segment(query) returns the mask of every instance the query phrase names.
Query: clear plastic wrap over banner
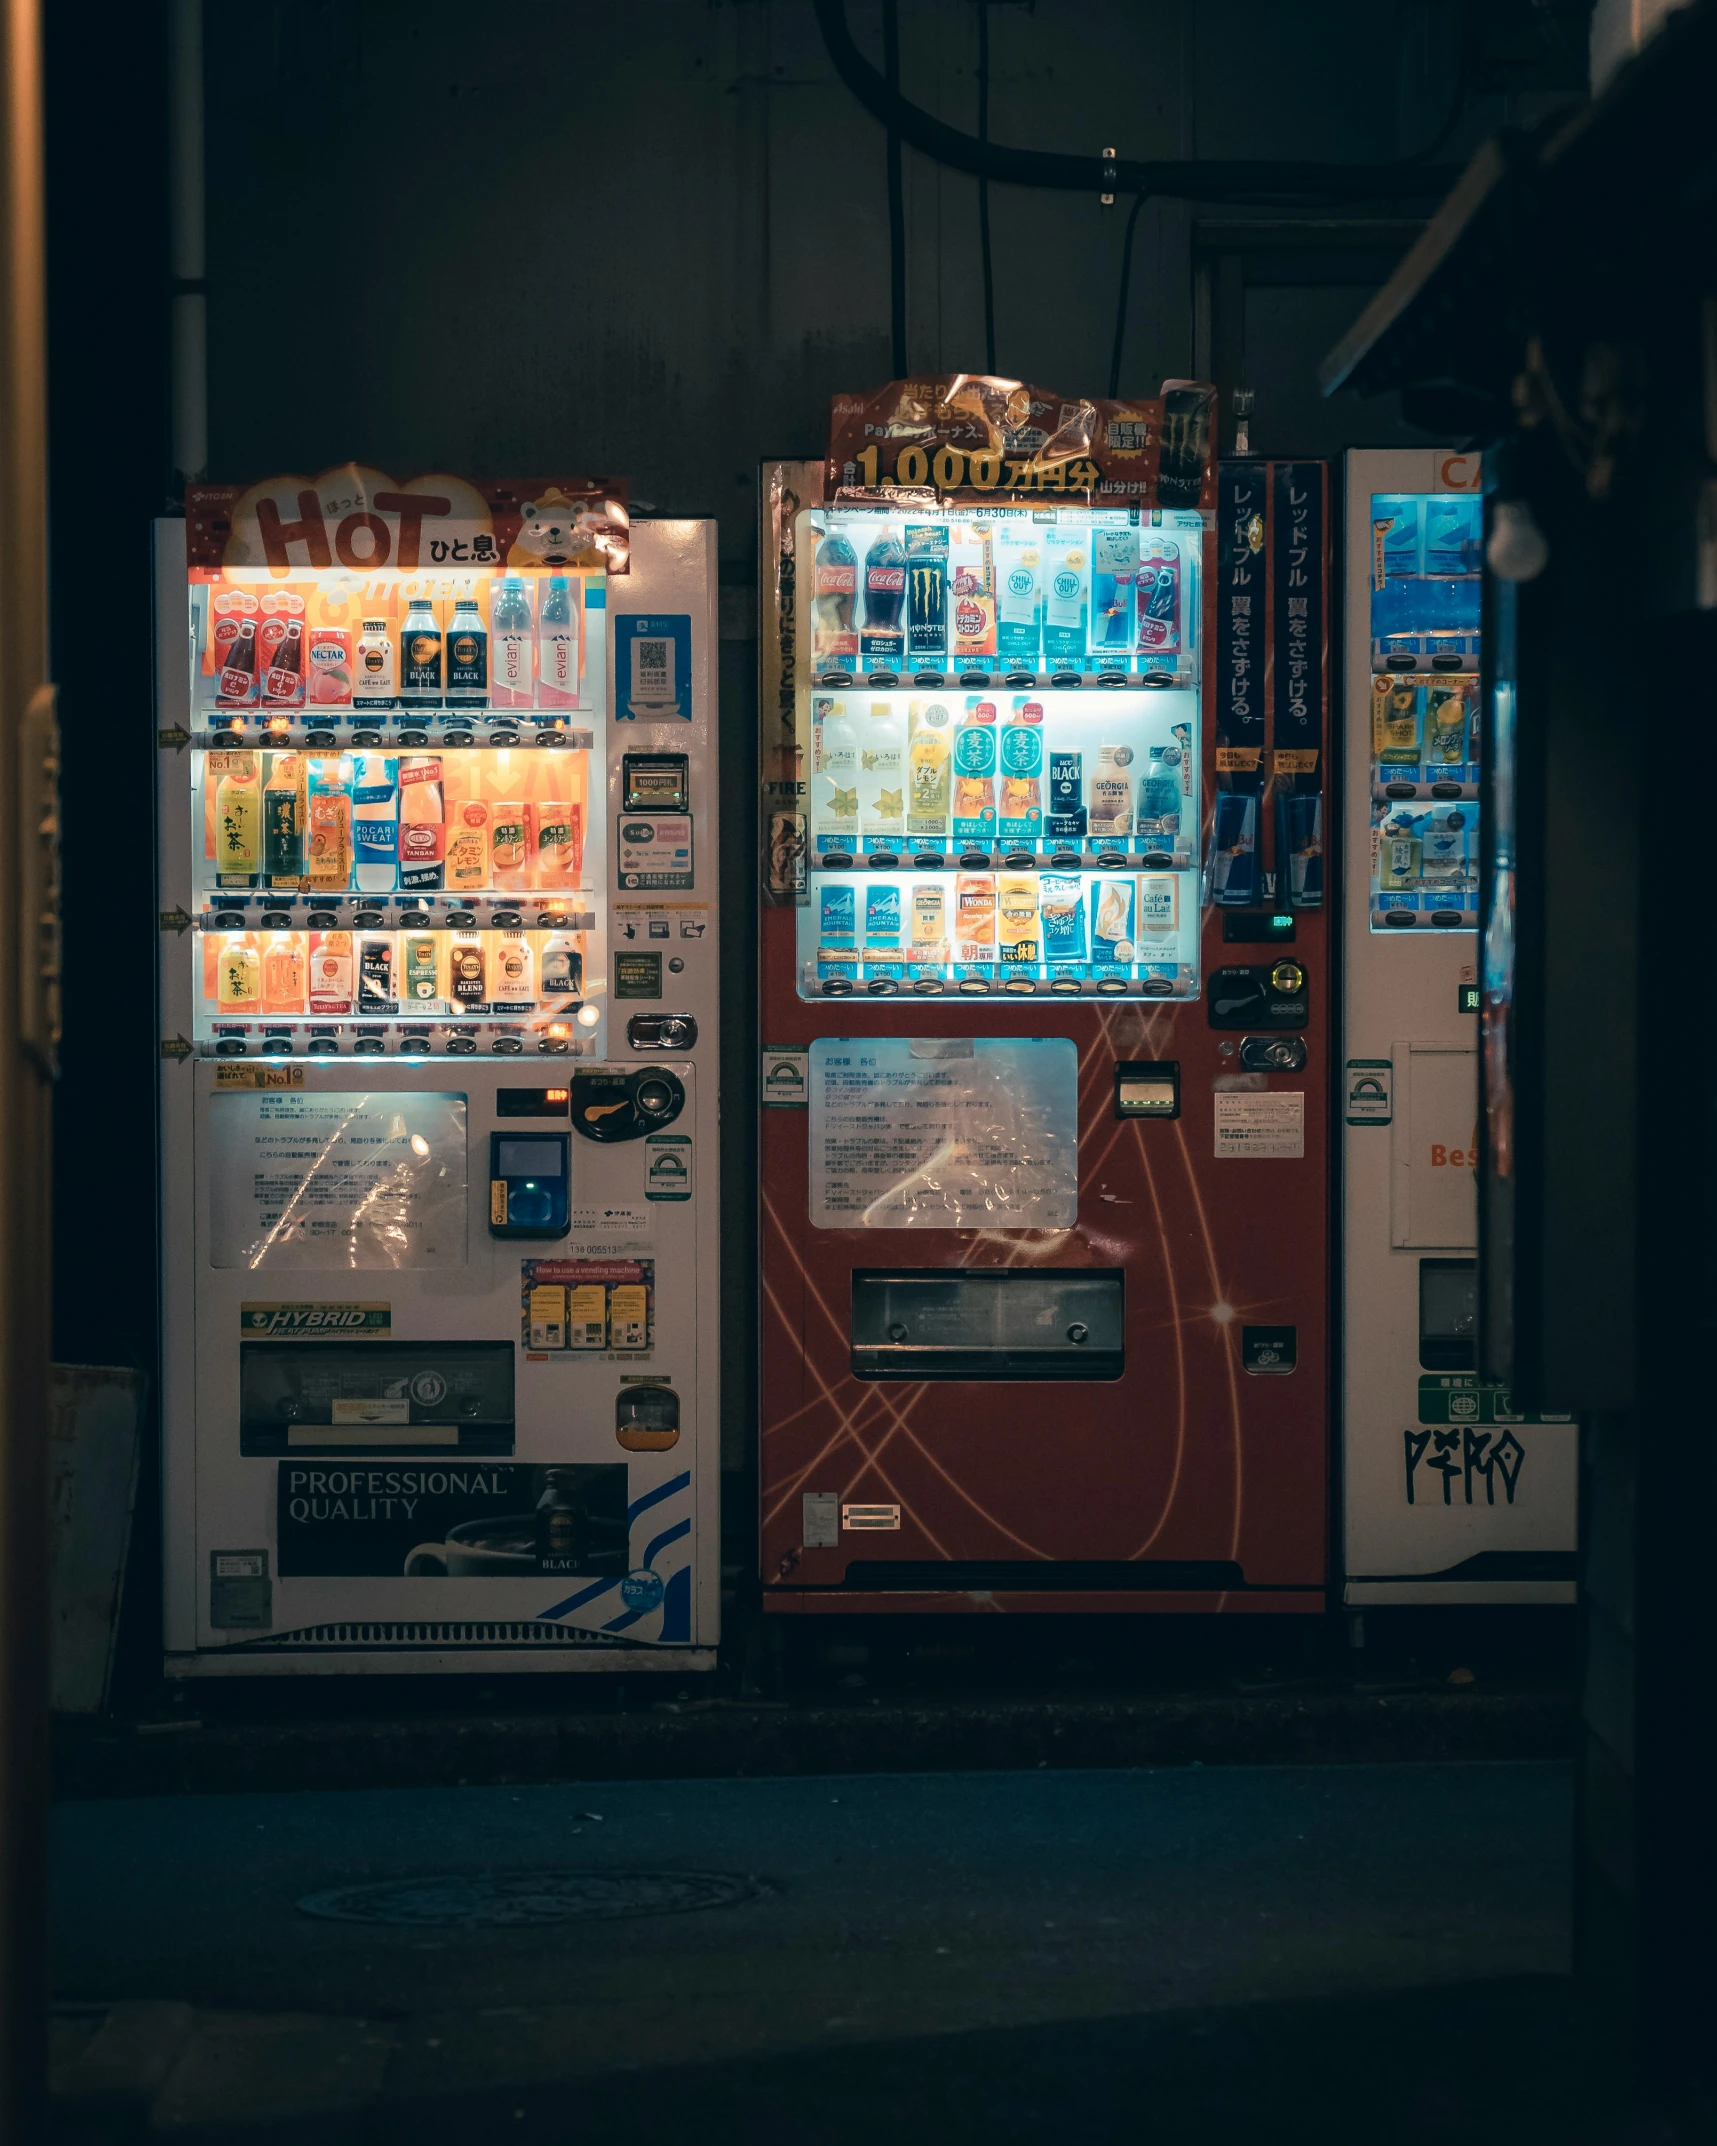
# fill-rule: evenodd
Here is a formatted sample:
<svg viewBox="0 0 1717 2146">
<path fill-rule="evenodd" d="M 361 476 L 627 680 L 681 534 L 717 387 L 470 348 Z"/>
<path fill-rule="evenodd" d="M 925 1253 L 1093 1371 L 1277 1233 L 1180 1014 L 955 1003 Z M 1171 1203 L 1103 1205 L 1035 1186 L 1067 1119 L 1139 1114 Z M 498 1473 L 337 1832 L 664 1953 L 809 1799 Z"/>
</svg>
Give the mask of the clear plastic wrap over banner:
<svg viewBox="0 0 1717 2146">
<path fill-rule="evenodd" d="M 865 1038 L 813 1041 L 810 1052 L 810 1220 L 819 1228 L 1056 1230 L 1076 1223 L 1078 1187 L 1077 1048 L 1069 1038 Z"/>
<path fill-rule="evenodd" d="M 433 1092 L 290 1091 L 217 1094 L 211 1098 L 211 1264 L 217 1268 L 396 1270 L 465 1266 L 468 1184 L 465 1095 Z"/>
</svg>

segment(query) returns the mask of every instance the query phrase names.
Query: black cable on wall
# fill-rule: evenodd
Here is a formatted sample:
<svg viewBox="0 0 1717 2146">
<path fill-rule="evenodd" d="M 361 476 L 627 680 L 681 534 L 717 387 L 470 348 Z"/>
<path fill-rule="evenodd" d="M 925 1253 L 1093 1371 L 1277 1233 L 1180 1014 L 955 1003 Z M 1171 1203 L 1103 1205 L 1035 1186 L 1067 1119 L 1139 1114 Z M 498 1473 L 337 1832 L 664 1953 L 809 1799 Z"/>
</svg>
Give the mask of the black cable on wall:
<svg viewBox="0 0 1717 2146">
<path fill-rule="evenodd" d="M 1052 190 L 1151 194 L 1216 202 L 1319 199 L 1364 200 L 1396 196 L 1440 198 L 1454 182 L 1459 171 L 1410 158 L 1381 163 L 1323 164 L 1278 161 L 1120 160 L 1108 167 L 1100 157 L 1015 149 L 965 135 L 899 95 L 896 0 L 884 0 L 885 73 L 880 74 L 858 49 L 847 22 L 845 0 L 811 0 L 833 67 L 845 87 L 889 132 L 892 139 L 941 164 L 981 179 Z"/>
<path fill-rule="evenodd" d="M 990 222 L 989 183 L 987 175 L 980 174 L 978 181 L 978 206 L 983 296 L 985 370 L 992 377 L 997 373 L 993 268 Z M 977 0 L 979 61 L 978 66 L 978 140 L 987 148 L 989 137 L 990 48 L 989 41 L 988 0 Z"/>
<path fill-rule="evenodd" d="M 893 378 L 904 379 L 907 373 L 906 309 L 906 253 L 901 136 L 890 124 L 886 142 L 890 257 L 891 339 Z M 899 103 L 899 55 L 898 0 L 884 0 L 883 17 L 886 88 L 893 99 Z"/>
</svg>

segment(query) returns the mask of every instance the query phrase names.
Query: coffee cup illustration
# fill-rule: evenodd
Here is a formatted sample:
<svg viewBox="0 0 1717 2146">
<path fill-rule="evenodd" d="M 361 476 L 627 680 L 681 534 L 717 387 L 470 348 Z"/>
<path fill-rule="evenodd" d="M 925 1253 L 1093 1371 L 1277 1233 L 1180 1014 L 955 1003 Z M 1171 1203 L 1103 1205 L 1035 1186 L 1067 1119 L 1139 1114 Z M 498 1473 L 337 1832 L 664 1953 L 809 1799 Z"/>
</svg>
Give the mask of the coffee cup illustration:
<svg viewBox="0 0 1717 2146">
<path fill-rule="evenodd" d="M 403 1576 L 487 1577 L 530 1576 L 538 1572 L 535 1515 L 520 1514 L 470 1520 L 449 1528 L 446 1541 L 420 1544 L 406 1556 Z"/>
</svg>

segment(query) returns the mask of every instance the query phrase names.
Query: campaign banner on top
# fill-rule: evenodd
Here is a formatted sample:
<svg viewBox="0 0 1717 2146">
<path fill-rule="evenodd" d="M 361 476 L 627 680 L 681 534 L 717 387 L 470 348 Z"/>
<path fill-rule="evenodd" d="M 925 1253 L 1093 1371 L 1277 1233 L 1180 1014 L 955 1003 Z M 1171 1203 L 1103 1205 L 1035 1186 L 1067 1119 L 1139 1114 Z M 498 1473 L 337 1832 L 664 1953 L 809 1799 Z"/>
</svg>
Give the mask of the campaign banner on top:
<svg viewBox="0 0 1717 2146">
<path fill-rule="evenodd" d="M 1201 382 L 1169 382 L 1158 397 L 1122 402 L 1071 398 L 1012 379 L 951 373 L 896 381 L 864 394 L 839 394 L 832 399 L 826 482 L 830 496 L 851 503 L 900 499 L 946 504 L 1021 503 L 1208 510 L 1214 503 L 1213 423 L 1215 389 Z"/>
<path fill-rule="evenodd" d="M 381 470 L 352 462 L 311 477 L 278 474 L 249 485 L 193 484 L 186 491 L 187 555 L 193 578 L 211 578 L 223 570 L 252 570 L 280 577 L 296 572 L 416 572 L 464 566 L 511 572 L 629 571 L 629 526 L 623 482 L 613 479 L 470 480 L 438 472 L 399 482 Z"/>
</svg>

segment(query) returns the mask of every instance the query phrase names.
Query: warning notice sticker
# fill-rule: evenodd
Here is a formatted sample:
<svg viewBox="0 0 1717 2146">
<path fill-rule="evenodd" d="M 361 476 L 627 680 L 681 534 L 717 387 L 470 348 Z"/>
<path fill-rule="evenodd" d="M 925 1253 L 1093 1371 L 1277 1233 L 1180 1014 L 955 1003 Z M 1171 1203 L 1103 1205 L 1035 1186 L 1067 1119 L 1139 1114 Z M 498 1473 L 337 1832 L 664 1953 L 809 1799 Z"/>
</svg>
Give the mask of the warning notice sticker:
<svg viewBox="0 0 1717 2146">
<path fill-rule="evenodd" d="M 1304 1156 L 1304 1091 L 1228 1091 L 1214 1094 L 1214 1151 L 1217 1158 L 1298 1159 Z"/>
</svg>

